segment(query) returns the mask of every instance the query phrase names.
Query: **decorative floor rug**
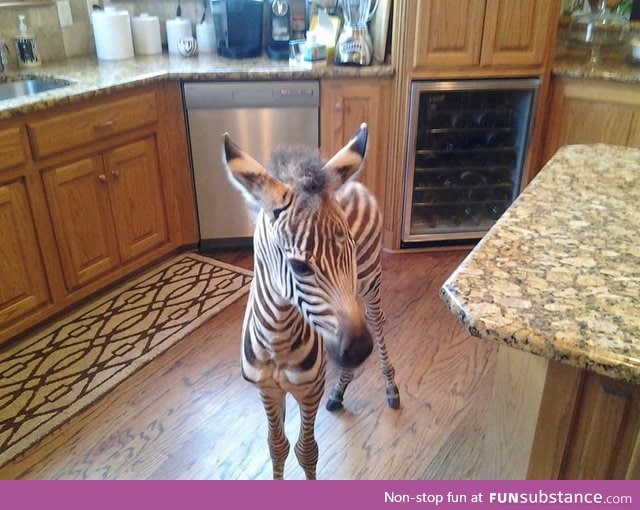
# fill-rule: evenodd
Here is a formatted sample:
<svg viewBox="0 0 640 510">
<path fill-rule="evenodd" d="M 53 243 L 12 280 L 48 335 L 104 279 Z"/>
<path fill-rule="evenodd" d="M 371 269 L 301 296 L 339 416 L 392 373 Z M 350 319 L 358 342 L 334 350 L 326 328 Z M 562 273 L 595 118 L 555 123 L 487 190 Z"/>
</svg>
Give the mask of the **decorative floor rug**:
<svg viewBox="0 0 640 510">
<path fill-rule="evenodd" d="M 247 292 L 252 275 L 250 271 L 191 253 L 184 253 L 115 289 L 48 327 L 0 351 L 0 467 L 114 387 L 144 364 L 150 361 Z"/>
</svg>

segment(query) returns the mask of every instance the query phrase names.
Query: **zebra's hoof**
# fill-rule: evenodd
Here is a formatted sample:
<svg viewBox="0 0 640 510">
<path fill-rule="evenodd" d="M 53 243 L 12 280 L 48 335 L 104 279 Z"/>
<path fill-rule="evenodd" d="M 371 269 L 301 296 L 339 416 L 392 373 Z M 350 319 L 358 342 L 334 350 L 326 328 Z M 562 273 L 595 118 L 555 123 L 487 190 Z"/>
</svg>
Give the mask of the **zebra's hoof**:
<svg viewBox="0 0 640 510">
<path fill-rule="evenodd" d="M 388 404 L 390 408 L 395 409 L 400 409 L 400 398 L 398 389 L 397 388 L 388 389 L 386 393 Z"/>
<path fill-rule="evenodd" d="M 326 404 L 326 409 L 329 411 L 337 411 L 342 409 L 343 408 L 343 404 L 342 400 L 335 399 L 333 398 L 329 398 Z"/>
</svg>

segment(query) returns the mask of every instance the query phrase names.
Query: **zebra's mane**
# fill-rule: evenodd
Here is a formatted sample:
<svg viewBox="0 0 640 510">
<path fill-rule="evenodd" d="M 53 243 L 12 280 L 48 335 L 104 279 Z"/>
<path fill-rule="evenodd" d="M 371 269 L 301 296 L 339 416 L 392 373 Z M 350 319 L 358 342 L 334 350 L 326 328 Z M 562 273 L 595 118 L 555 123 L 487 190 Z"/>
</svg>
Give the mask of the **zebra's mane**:
<svg viewBox="0 0 640 510">
<path fill-rule="evenodd" d="M 328 189 L 330 183 L 325 173 L 320 171 L 325 163 L 320 157 L 317 150 L 304 147 L 279 147 L 274 150 L 266 168 L 274 177 L 292 187 L 295 191 L 310 195 L 317 195 Z"/>
</svg>

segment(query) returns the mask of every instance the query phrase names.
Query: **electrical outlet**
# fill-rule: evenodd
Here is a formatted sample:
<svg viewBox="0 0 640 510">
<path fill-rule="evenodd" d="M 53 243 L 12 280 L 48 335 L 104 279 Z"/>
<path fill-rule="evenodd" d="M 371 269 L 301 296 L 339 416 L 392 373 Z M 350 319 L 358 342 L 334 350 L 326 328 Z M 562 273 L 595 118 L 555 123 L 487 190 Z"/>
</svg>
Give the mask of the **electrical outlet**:
<svg viewBox="0 0 640 510">
<path fill-rule="evenodd" d="M 69 0 L 60 0 L 56 2 L 60 26 L 62 28 L 69 27 L 73 25 L 73 20 L 71 12 Z"/>
</svg>

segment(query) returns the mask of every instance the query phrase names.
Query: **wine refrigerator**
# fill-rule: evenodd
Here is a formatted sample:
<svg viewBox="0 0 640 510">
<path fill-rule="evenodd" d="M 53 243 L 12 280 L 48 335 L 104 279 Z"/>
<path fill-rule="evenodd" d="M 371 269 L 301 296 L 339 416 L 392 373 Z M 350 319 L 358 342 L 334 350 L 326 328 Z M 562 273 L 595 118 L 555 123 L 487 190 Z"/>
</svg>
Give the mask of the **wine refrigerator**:
<svg viewBox="0 0 640 510">
<path fill-rule="evenodd" d="M 539 79 L 517 79 L 440 81 L 414 81 L 411 86 L 408 144 L 404 184 L 404 204 L 402 228 L 402 246 L 420 244 L 459 244 L 463 241 L 480 239 L 510 205 L 520 192 L 527 159 Z"/>
</svg>

